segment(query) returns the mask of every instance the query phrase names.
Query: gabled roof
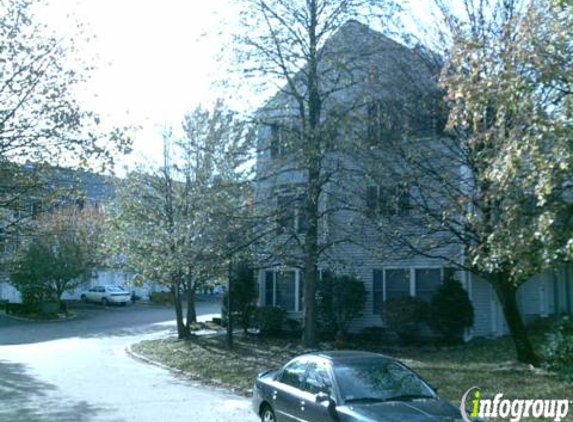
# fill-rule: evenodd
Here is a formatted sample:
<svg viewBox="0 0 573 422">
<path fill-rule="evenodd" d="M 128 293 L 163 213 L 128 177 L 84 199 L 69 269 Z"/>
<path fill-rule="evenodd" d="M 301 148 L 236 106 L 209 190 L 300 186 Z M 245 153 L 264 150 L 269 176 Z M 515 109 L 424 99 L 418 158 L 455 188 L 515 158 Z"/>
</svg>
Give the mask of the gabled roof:
<svg viewBox="0 0 573 422">
<path fill-rule="evenodd" d="M 349 20 L 338 29 L 325 43 L 319 52 L 322 78 L 327 84 L 330 77 L 332 82 L 344 72 L 365 83 L 368 78 L 372 78 L 374 84 L 381 89 L 397 91 L 406 85 L 406 81 L 416 80 L 422 83 L 422 89 L 435 89 L 436 85 L 434 75 L 436 71 L 431 69 L 419 48 L 410 48 L 400 43 L 356 20 Z M 281 108 L 287 103 L 293 102 L 289 93 L 287 84 L 261 107 L 259 111 L 260 116 L 269 110 Z M 297 80 L 303 80 L 303 68 L 293 78 Z"/>
</svg>

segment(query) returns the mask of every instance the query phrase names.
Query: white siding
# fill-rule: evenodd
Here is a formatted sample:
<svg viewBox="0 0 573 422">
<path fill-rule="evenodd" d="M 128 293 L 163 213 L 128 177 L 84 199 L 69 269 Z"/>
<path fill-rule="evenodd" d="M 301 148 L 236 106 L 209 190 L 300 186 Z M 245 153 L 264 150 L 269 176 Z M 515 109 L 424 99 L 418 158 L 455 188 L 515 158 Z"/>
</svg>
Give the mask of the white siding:
<svg viewBox="0 0 573 422">
<path fill-rule="evenodd" d="M 12 303 L 21 303 L 21 295 L 13 286 L 8 283 L 4 281 L 0 281 L 0 299 L 7 300 Z"/>
<path fill-rule="evenodd" d="M 472 302 L 474 306 L 474 325 L 470 331 L 471 336 L 484 336 L 493 335 L 492 330 L 493 323 L 492 318 L 492 307 L 493 305 L 491 299 L 493 289 L 489 283 L 473 274 L 470 275 L 471 292 Z"/>
</svg>

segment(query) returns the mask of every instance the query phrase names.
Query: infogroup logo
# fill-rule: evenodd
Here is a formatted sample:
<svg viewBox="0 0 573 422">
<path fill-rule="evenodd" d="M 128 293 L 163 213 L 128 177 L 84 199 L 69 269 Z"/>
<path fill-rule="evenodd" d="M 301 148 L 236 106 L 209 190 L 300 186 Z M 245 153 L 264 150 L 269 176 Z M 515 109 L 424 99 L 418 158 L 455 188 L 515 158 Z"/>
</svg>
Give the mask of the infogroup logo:
<svg viewBox="0 0 573 422">
<path fill-rule="evenodd" d="M 478 387 L 472 387 L 463 395 L 460 407 L 462 419 L 466 422 L 472 422 L 483 418 L 492 419 L 499 418 L 513 422 L 518 422 L 525 418 L 535 418 L 547 420 L 553 419 L 554 422 L 560 422 L 568 415 L 571 402 L 566 399 L 552 399 L 548 400 L 536 399 L 503 399 L 504 395 L 501 393 L 496 394 L 493 399 L 483 399 L 481 391 Z M 471 401 L 468 408 L 468 400 Z"/>
</svg>

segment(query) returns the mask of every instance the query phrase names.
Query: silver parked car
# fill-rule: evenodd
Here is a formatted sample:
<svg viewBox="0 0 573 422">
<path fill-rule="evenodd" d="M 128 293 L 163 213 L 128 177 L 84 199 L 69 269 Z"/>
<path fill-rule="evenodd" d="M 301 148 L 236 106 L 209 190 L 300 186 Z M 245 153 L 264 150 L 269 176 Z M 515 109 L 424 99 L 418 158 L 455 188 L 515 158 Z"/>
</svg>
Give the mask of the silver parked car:
<svg viewBox="0 0 573 422">
<path fill-rule="evenodd" d="M 105 305 L 113 303 L 124 305 L 131 300 L 131 294 L 121 286 L 111 285 L 105 285 L 101 286 L 95 286 L 87 291 L 83 292 L 80 297 L 83 302 L 96 302 Z"/>
</svg>

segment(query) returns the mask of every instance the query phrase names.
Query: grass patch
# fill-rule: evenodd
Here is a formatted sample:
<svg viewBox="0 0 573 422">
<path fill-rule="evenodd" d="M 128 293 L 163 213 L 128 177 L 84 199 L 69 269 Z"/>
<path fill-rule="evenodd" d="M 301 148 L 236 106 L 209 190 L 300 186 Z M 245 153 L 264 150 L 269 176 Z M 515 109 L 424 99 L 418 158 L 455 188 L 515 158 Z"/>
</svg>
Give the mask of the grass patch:
<svg viewBox="0 0 573 422">
<path fill-rule="evenodd" d="M 234 342 L 235 346 L 232 351 L 227 350 L 225 336 L 201 336 L 188 340 L 179 340 L 172 338 L 158 340 L 144 341 L 132 346 L 132 350 L 137 353 L 175 369 L 184 372 L 192 378 L 208 383 L 228 388 L 239 394 L 247 395 L 251 393 L 253 380 L 258 373 L 281 365 L 304 350 L 298 343 L 277 339 L 259 339 L 237 335 Z"/>
<path fill-rule="evenodd" d="M 53 314 L 49 313 L 50 314 L 40 313 L 19 313 L 13 314 L 11 313 L 6 315 L 12 315 L 17 318 L 20 318 L 25 320 L 34 321 L 57 321 L 69 319 L 73 318 L 77 315 L 75 311 L 67 311 L 66 313 L 62 312 Z"/>
<path fill-rule="evenodd" d="M 439 389 L 441 395 L 455 403 L 459 402 L 464 392 L 473 386 L 480 386 L 486 398 L 501 392 L 508 398 L 573 399 L 572 385 L 562 381 L 554 374 L 520 365 L 515 362 L 513 345 L 509 337 L 495 340 L 478 339 L 462 346 L 446 348 L 430 347 L 386 347 L 379 342 L 349 341 L 346 348 L 368 350 L 386 354 L 399 359 L 415 370 L 430 383 Z M 133 346 L 134 351 L 168 366 L 184 372 L 195 379 L 229 388 L 240 394 L 249 395 L 256 375 L 260 372 L 280 366 L 293 357 L 306 351 L 296 339 L 259 339 L 254 337 L 237 336 L 235 340 L 235 350 L 227 351 L 224 336 L 211 337 L 200 337 L 185 341 L 168 339 L 141 342 Z M 320 344 L 322 350 L 331 348 L 331 344 Z M 573 411 L 567 418 L 573 422 Z"/>
</svg>

